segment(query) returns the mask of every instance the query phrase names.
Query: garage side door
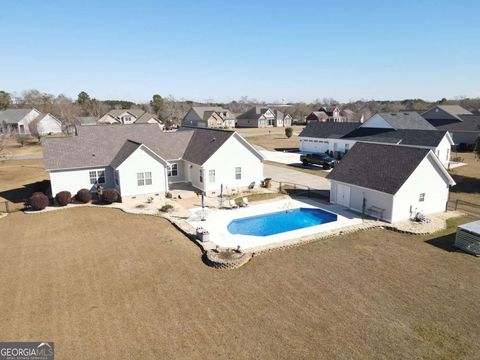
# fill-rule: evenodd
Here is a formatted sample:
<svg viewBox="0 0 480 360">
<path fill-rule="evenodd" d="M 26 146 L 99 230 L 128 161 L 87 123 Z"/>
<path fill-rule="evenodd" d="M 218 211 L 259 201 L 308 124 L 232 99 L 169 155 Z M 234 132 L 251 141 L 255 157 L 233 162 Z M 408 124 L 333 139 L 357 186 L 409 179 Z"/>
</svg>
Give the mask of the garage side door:
<svg viewBox="0 0 480 360">
<path fill-rule="evenodd" d="M 350 187 L 345 185 L 339 184 L 337 184 L 337 191 L 336 200 L 337 204 L 347 207 L 350 207 Z"/>
</svg>

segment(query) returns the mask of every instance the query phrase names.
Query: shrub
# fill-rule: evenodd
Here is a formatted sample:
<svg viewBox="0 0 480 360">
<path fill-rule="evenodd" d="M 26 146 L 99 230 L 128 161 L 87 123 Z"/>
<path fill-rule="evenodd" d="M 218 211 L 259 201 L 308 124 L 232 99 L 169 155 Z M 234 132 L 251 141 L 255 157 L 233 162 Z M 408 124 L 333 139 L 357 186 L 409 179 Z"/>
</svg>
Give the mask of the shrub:
<svg viewBox="0 0 480 360">
<path fill-rule="evenodd" d="M 287 138 L 291 138 L 293 134 L 293 129 L 292 127 L 289 127 L 285 128 L 285 134 Z"/>
<path fill-rule="evenodd" d="M 92 196 L 89 190 L 87 189 L 80 189 L 77 193 L 75 197 L 76 200 L 83 203 L 88 203 L 92 200 Z"/>
<path fill-rule="evenodd" d="M 160 209 L 161 212 L 169 212 L 173 211 L 174 207 L 174 206 L 170 204 L 167 204 L 163 206 Z"/>
<path fill-rule="evenodd" d="M 28 141 L 29 140 L 29 136 L 24 134 L 17 134 L 16 139 L 17 143 L 21 145 L 21 147 L 25 146 L 25 145 Z"/>
<path fill-rule="evenodd" d="M 110 204 L 117 201 L 119 199 L 119 195 L 117 191 L 113 189 L 106 189 L 104 190 L 103 190 L 100 196 L 100 198 L 103 203 Z"/>
<path fill-rule="evenodd" d="M 65 206 L 71 202 L 72 198 L 71 193 L 68 191 L 62 191 L 58 193 L 57 193 L 55 197 L 56 203 L 60 206 Z"/>
<path fill-rule="evenodd" d="M 28 203 L 31 207 L 32 209 L 36 211 L 45 209 L 49 204 L 49 200 L 47 196 L 41 192 L 36 192 L 32 194 L 32 195 L 29 199 Z"/>
</svg>

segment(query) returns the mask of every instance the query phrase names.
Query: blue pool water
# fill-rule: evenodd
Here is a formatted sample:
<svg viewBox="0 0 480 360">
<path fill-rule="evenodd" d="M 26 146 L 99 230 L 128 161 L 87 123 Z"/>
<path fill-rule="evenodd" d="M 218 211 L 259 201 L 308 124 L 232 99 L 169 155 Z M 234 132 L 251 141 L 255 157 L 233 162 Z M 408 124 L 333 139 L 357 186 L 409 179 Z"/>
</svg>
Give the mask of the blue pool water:
<svg viewBox="0 0 480 360">
<path fill-rule="evenodd" d="M 267 236 L 308 227 L 314 226 L 335 221 L 337 220 L 337 215 L 320 209 L 312 208 L 296 208 L 298 209 L 287 210 L 271 213 L 263 214 L 255 216 L 236 219 L 230 222 L 226 229 L 232 234 L 238 234 L 256 236 Z"/>
</svg>

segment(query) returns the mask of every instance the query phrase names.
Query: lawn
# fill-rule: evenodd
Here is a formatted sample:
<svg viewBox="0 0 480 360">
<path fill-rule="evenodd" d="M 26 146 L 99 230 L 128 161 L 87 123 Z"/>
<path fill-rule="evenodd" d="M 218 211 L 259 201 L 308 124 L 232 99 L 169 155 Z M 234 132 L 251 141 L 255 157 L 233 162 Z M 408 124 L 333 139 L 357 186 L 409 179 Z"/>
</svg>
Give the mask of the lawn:
<svg viewBox="0 0 480 360">
<path fill-rule="evenodd" d="M 457 199 L 480 205 L 480 160 L 476 159 L 474 153 L 454 153 L 451 157 L 460 156 L 467 165 L 451 170 L 450 173 L 456 182 L 457 184 L 452 189 L 450 195 L 451 205 Z M 469 209 L 475 211 L 480 215 L 480 208 L 477 209 L 471 208 Z"/>
<path fill-rule="evenodd" d="M 23 156 L 42 155 L 42 147 L 39 141 L 33 138 L 27 140 L 23 146 L 13 138 L 8 140 L 4 149 L 0 153 L 0 158 L 3 157 L 19 156 Z"/>
<path fill-rule="evenodd" d="M 283 134 L 270 134 L 272 135 L 253 136 L 249 136 L 246 140 L 251 144 L 260 146 L 267 150 L 273 151 L 285 149 L 299 149 L 299 141 L 298 136 L 294 135 L 290 138 L 288 138 Z"/>
<path fill-rule="evenodd" d="M 460 359 L 477 357 L 480 350 L 480 327 L 478 309 L 480 268 L 478 258 L 452 250 L 452 229 L 432 237 L 415 237 L 383 230 L 367 231 L 329 239 L 256 257 L 244 267 L 234 271 L 213 270 L 202 263 L 200 249 L 164 220 L 156 217 L 129 215 L 115 209 L 75 208 L 39 214 L 14 213 L 0 220 L 0 252 L 3 258 L 0 273 L 0 332 L 3 341 L 27 340 L 54 341 L 58 359 L 151 359 L 155 358 L 210 359 L 388 358 Z"/>
</svg>

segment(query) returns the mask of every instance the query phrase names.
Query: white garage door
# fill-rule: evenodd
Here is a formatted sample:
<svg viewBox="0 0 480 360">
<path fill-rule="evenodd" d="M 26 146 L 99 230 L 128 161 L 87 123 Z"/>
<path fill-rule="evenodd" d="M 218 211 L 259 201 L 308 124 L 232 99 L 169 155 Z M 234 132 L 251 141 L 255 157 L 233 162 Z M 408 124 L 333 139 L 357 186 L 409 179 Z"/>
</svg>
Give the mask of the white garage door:
<svg viewBox="0 0 480 360">
<path fill-rule="evenodd" d="M 337 191 L 336 198 L 337 204 L 347 207 L 350 207 L 350 187 L 341 184 L 337 184 Z"/>
</svg>

